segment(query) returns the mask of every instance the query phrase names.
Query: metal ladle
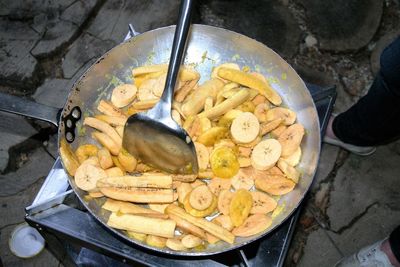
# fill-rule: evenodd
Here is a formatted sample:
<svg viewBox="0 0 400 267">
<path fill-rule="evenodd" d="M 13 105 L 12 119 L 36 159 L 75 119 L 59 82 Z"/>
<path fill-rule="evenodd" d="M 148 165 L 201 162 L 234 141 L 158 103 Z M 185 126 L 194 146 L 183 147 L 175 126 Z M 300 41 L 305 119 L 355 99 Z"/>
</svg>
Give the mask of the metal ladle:
<svg viewBox="0 0 400 267">
<path fill-rule="evenodd" d="M 174 90 L 179 70 L 185 50 L 186 41 L 190 26 L 190 17 L 192 0 L 183 0 L 180 7 L 179 18 L 175 31 L 170 59 L 164 91 L 158 103 L 149 111 L 135 114 L 129 117 L 125 125 L 123 137 L 123 147 L 130 153 L 145 163 L 170 173 L 190 174 L 198 172 L 198 166 L 196 153 L 194 145 L 190 137 L 183 128 L 178 125 L 172 118 L 171 113 L 172 102 L 174 94 Z"/>
</svg>

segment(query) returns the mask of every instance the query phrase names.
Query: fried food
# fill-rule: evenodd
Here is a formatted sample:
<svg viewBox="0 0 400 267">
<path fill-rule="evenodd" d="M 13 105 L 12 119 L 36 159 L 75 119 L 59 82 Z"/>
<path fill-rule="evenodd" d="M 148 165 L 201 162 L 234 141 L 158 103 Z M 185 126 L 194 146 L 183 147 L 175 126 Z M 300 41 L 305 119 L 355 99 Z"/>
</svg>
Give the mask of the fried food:
<svg viewBox="0 0 400 267">
<path fill-rule="evenodd" d="M 295 152 L 298 147 L 299 147 L 305 132 L 304 128 L 301 124 L 297 123 L 290 126 L 282 132 L 279 136 L 278 140 L 282 146 L 282 157 L 286 157 L 290 155 Z"/>
<path fill-rule="evenodd" d="M 294 123 L 296 119 L 296 113 L 293 111 L 289 109 L 280 107 L 276 107 L 267 111 L 266 116 L 266 120 L 268 121 L 272 121 L 276 119 L 281 118 L 284 125 L 290 125 Z"/>
<path fill-rule="evenodd" d="M 112 212 L 108 220 L 107 224 L 112 227 L 118 229 L 130 231 L 146 234 L 154 235 L 169 238 L 173 238 L 176 224 L 173 220 L 169 219 L 165 219 L 153 218 L 128 214 L 119 214 Z"/>
<path fill-rule="evenodd" d="M 147 235 L 146 240 L 145 238 L 145 243 L 148 245 L 153 246 L 159 248 L 164 248 L 166 246 L 167 238 L 153 235 Z"/>
<path fill-rule="evenodd" d="M 74 178 L 76 184 L 78 188 L 79 188 L 86 191 L 92 191 L 97 188 L 97 183 L 99 180 L 107 177 L 107 173 L 102 169 L 93 165 L 89 164 L 83 164 L 78 167 L 75 173 Z"/>
<path fill-rule="evenodd" d="M 260 129 L 260 125 L 258 120 L 256 116 L 252 113 L 248 112 L 243 112 L 235 118 L 232 122 L 232 124 L 230 130 L 231 135 L 233 139 L 236 143 L 249 143 L 255 140 L 259 134 Z"/>
<path fill-rule="evenodd" d="M 218 76 L 233 82 L 236 82 L 245 86 L 258 90 L 260 94 L 264 96 L 275 105 L 279 106 L 282 102 L 281 97 L 276 92 L 267 82 L 257 78 L 249 74 L 242 71 L 221 67 L 218 71 Z"/>
<path fill-rule="evenodd" d="M 218 203 L 217 204 L 219 212 L 225 215 L 229 215 L 230 211 L 230 206 L 234 193 L 228 190 L 222 190 L 219 195 L 218 199 Z"/>
<path fill-rule="evenodd" d="M 245 220 L 243 224 L 233 230 L 232 232 L 235 236 L 244 237 L 252 236 L 264 231 L 272 224 L 272 220 L 269 216 L 261 214 L 254 214 L 249 217 Z"/>
<path fill-rule="evenodd" d="M 240 166 L 236 156 L 232 149 L 231 149 L 227 147 L 217 147 L 212 153 L 210 159 L 210 164 L 214 175 L 221 178 L 230 178 L 237 174 L 240 168 Z"/>
<path fill-rule="evenodd" d="M 252 196 L 253 202 L 252 209 L 251 207 L 250 213 L 253 214 L 266 214 L 274 210 L 277 206 L 277 201 L 268 195 L 262 192 L 256 191 L 252 192 L 250 192 Z"/>
<path fill-rule="evenodd" d="M 237 190 L 241 189 L 250 190 L 254 185 L 254 181 L 252 177 L 248 175 L 248 174 L 245 170 L 244 172 L 244 168 L 241 168 L 237 174 L 233 177 L 232 176 L 231 182 L 232 186 Z"/>
<path fill-rule="evenodd" d="M 101 166 L 104 170 L 109 168 L 113 166 L 114 164 L 112 160 L 112 158 L 110 152 L 105 148 L 101 148 L 97 153 L 97 158 L 98 156 L 100 166 Z"/>
<path fill-rule="evenodd" d="M 251 157 L 252 166 L 257 169 L 260 170 L 266 170 L 274 166 L 280 157 L 281 155 L 281 149 L 282 151 L 281 145 L 277 140 L 273 139 L 266 139 L 257 144 L 254 148 L 252 152 Z"/>
<path fill-rule="evenodd" d="M 98 147 L 92 144 L 86 144 L 80 146 L 76 149 L 75 154 L 80 164 L 81 164 L 87 159 L 91 156 L 96 156 L 98 151 Z"/>
<path fill-rule="evenodd" d="M 211 179 L 211 180 L 208 184 L 208 186 L 211 191 L 215 196 L 219 196 L 220 192 L 223 190 L 229 190 L 231 186 L 231 181 L 230 179 L 226 179 L 215 177 Z"/>
<path fill-rule="evenodd" d="M 293 190 L 296 184 L 291 180 L 286 178 L 282 175 L 266 175 L 266 176 L 258 178 L 255 180 L 255 184 L 256 188 L 269 194 L 274 195 L 283 195 L 288 193 Z"/>
<path fill-rule="evenodd" d="M 231 97 L 220 103 L 209 109 L 205 111 L 204 111 L 197 116 L 202 117 L 206 117 L 210 119 L 214 119 L 224 114 L 230 110 L 238 106 L 248 100 L 250 95 L 249 91 L 247 89 L 243 89 L 241 90 L 240 90 Z"/>
<path fill-rule="evenodd" d="M 72 150 L 69 144 L 63 139 L 62 139 L 60 143 L 60 147 L 59 152 L 60 150 L 60 156 L 63 163 L 64 168 L 66 169 L 69 175 L 74 176 L 76 171 L 80 165 L 79 166 L 79 161 L 78 159 Z"/>
<path fill-rule="evenodd" d="M 128 172 L 132 172 L 136 169 L 137 163 L 137 161 L 135 157 L 134 157 L 124 149 L 121 149 L 118 155 L 118 159 L 124 170 Z"/>
<path fill-rule="evenodd" d="M 209 154 L 208 150 L 204 144 L 198 142 L 194 142 L 195 147 L 197 156 L 198 164 L 200 170 L 206 170 L 209 164 Z"/>
<path fill-rule="evenodd" d="M 168 238 L 166 242 L 166 246 L 172 250 L 177 251 L 183 251 L 187 250 L 187 249 L 178 238 Z"/>
<path fill-rule="evenodd" d="M 181 240 L 182 245 L 188 249 L 196 247 L 202 244 L 203 241 L 198 237 L 194 235 L 188 234 L 189 235 L 185 235 Z"/>
<path fill-rule="evenodd" d="M 75 174 L 76 186 L 86 191 L 89 197 L 105 199 L 103 209 L 111 211 L 109 226 L 124 230 L 128 236 L 154 247 L 179 251 L 198 250 L 219 242 L 235 243 L 235 236 L 246 237 L 258 234 L 267 230 L 278 213 L 283 209 L 272 196 L 285 195 L 293 190 L 301 177 L 296 167 L 301 161 L 301 142 L 304 135 L 304 128 L 297 120 L 297 114 L 288 107 L 280 106 L 282 99 L 261 73 L 251 71 L 248 66 L 241 68 L 237 63 L 223 63 L 212 70 L 211 79 L 204 81 L 196 70 L 183 66 L 179 73 L 171 114 L 172 118 L 185 129 L 194 143 L 200 172 L 192 175 L 166 174 L 138 160 L 127 152 L 122 146 L 123 131 L 128 116 L 151 109 L 159 100 L 164 90 L 168 65 L 164 64 L 137 67 L 132 70 L 134 84 L 123 84 L 116 86 L 106 99 L 101 99 L 97 107 L 100 113 L 85 117 L 84 126 L 91 127 L 97 131 L 91 131 L 93 139 L 99 144 L 83 144 L 73 153 L 71 148 L 65 141 L 61 143 L 60 152 L 65 167 L 70 174 Z M 201 77 L 203 84 L 197 85 Z"/>
<path fill-rule="evenodd" d="M 229 208 L 229 215 L 231 219 L 234 226 L 237 227 L 243 224 L 243 223 L 250 213 L 250 211 L 252 207 L 253 202 L 251 194 L 247 190 L 243 189 L 239 189 L 239 190 L 235 192 L 232 198 Z"/>
<path fill-rule="evenodd" d="M 201 218 L 195 217 L 187 213 L 181 208 L 175 205 L 171 204 L 167 207 L 166 212 L 168 214 L 172 214 L 177 216 L 188 221 L 189 222 L 201 228 L 207 232 L 218 238 L 219 238 L 231 244 L 233 244 L 235 239 L 234 235 L 222 227 L 215 224 L 203 218 Z"/>
<path fill-rule="evenodd" d="M 189 199 L 190 206 L 198 210 L 204 210 L 210 207 L 213 201 L 214 196 L 207 186 L 208 185 L 203 185 L 195 188 L 190 192 L 188 197 Z"/>
<path fill-rule="evenodd" d="M 294 167 L 298 165 L 301 159 L 302 153 L 301 147 L 299 146 L 292 154 L 286 157 L 282 157 L 283 161 L 284 160 L 290 165 Z"/>
<path fill-rule="evenodd" d="M 188 183 L 182 183 L 177 187 L 178 199 L 179 203 L 181 203 L 183 204 L 186 197 L 193 189 L 191 185 Z"/>
<path fill-rule="evenodd" d="M 191 215 L 197 217 L 205 217 L 210 215 L 214 213 L 216 210 L 218 202 L 217 198 L 213 195 L 212 194 L 211 203 L 206 209 L 202 210 L 197 209 L 192 206 L 190 200 L 190 194 L 189 194 L 185 197 L 183 205 L 186 211 L 187 212 Z"/>
<path fill-rule="evenodd" d="M 211 128 L 202 134 L 197 138 L 197 142 L 200 143 L 204 144 L 206 146 L 211 146 L 215 144 L 218 140 L 223 139 L 228 132 L 228 128 L 216 126 Z"/>
<path fill-rule="evenodd" d="M 114 88 L 111 97 L 111 101 L 115 107 L 120 108 L 122 108 L 128 105 L 136 98 L 137 88 L 135 85 L 131 84 L 121 84 Z"/>
<path fill-rule="evenodd" d="M 278 168 L 284 173 L 286 177 L 292 180 L 293 182 L 298 183 L 300 176 L 300 172 L 297 170 L 286 161 L 284 159 L 280 159 L 277 163 Z"/>
</svg>

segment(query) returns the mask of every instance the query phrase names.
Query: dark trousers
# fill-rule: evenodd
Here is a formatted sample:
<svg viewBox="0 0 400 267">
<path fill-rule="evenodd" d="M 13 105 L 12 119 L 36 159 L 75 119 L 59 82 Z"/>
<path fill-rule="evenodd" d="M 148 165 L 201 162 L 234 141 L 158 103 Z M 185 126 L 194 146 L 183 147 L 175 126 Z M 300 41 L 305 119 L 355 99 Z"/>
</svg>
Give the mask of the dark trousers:
<svg viewBox="0 0 400 267">
<path fill-rule="evenodd" d="M 341 141 L 360 146 L 373 146 L 388 143 L 397 139 L 400 137 L 400 36 L 385 48 L 381 55 L 380 62 L 380 70 L 367 94 L 361 98 L 358 102 L 345 112 L 340 114 L 334 119 L 332 127 L 335 134 Z M 400 225 L 390 234 L 389 241 L 392 251 L 400 263 Z"/>
<path fill-rule="evenodd" d="M 400 262 L 400 226 L 398 226 L 391 234 L 389 238 L 389 242 L 391 247 L 391 249 L 397 260 L 398 261 Z"/>
<path fill-rule="evenodd" d="M 355 145 L 362 146 L 374 146 L 388 143 L 395 140 L 400 137 L 400 36 L 385 48 L 381 55 L 380 62 L 380 70 L 367 94 L 361 98 L 358 102 L 345 112 L 340 114 L 334 119 L 332 127 L 335 134 L 341 141 Z"/>
</svg>

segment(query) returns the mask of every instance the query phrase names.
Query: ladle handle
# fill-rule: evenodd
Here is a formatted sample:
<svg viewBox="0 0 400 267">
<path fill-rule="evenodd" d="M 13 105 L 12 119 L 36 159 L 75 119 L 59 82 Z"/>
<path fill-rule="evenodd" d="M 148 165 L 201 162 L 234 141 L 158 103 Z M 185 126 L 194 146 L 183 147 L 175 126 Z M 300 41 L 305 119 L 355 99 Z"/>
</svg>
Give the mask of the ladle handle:
<svg viewBox="0 0 400 267">
<path fill-rule="evenodd" d="M 171 115 L 171 109 L 175 86 L 181 64 L 185 50 L 186 42 L 190 26 L 191 14 L 191 9 L 193 0 L 182 0 L 179 13 L 179 17 L 174 36 L 171 54 L 165 87 L 159 103 L 163 105 L 163 115 L 167 114 Z"/>
<path fill-rule="evenodd" d="M 58 123 L 61 113 L 61 109 L 44 105 L 25 99 L 11 95 L 0 93 L 0 111 L 4 111 L 10 113 L 12 113 L 49 122 L 58 127 Z"/>
</svg>

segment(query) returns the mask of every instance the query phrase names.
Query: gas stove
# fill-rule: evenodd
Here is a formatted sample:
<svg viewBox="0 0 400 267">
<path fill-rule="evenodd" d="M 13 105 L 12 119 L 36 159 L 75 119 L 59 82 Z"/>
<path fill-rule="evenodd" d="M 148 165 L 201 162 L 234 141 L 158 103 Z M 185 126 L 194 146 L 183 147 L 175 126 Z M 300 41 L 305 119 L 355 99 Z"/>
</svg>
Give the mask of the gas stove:
<svg viewBox="0 0 400 267">
<path fill-rule="evenodd" d="M 154 252 L 141 247 L 128 244 L 108 230 L 89 213 L 78 200 L 68 183 L 68 178 L 58 157 L 55 162 L 34 201 L 26 210 L 26 220 L 28 224 L 37 229 L 45 239 L 49 250 L 67 266 L 171 266 L 175 267 L 186 266 L 282 266 L 286 256 L 301 209 L 301 204 L 295 213 L 276 229 L 262 239 L 245 246 L 239 249 L 216 255 L 204 257 L 193 257 L 171 256 Z M 323 135 L 336 98 L 336 92 L 335 87 L 322 87 L 311 84 L 306 84 L 316 105 L 321 127 L 321 137 Z M 137 34 L 130 25 L 130 33 L 128 33 L 127 38 Z"/>
</svg>

